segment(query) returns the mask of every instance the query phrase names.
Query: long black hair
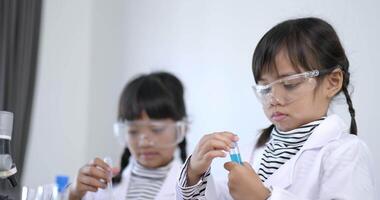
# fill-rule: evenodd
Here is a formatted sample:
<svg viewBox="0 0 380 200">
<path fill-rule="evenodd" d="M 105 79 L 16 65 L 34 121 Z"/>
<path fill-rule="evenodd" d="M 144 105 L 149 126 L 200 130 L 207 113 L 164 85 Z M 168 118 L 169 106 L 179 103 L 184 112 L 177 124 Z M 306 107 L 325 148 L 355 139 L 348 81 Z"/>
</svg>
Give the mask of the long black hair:
<svg viewBox="0 0 380 200">
<path fill-rule="evenodd" d="M 259 42 L 254 52 L 252 64 L 253 73 L 256 83 L 260 80 L 261 75 L 266 72 L 270 72 L 277 69 L 275 59 L 279 52 L 283 50 L 287 53 L 290 60 L 295 70 L 300 71 L 299 66 L 306 70 L 312 70 L 316 69 L 328 71 L 333 71 L 338 65 L 343 72 L 343 84 L 341 90 L 345 96 L 351 117 L 351 122 L 350 133 L 357 136 L 357 127 L 355 117 L 355 112 L 350 95 L 347 88 L 350 81 L 349 62 L 341 43 L 333 27 L 325 21 L 318 18 L 311 17 L 307 18 L 301 18 L 288 20 L 280 23 L 275 26 L 266 33 Z M 273 124 L 263 130 L 257 142 L 256 146 L 262 146 L 268 141 L 274 125 Z"/>
<path fill-rule="evenodd" d="M 140 75 L 129 82 L 123 90 L 119 101 L 118 120 L 127 120 L 129 121 L 141 119 L 143 111 L 152 119 L 164 119 L 169 118 L 175 121 L 181 120 L 187 117 L 184 99 L 184 89 L 180 80 L 172 74 L 165 72 L 155 72 L 153 73 Z M 119 183 L 122 177 L 121 174 L 128 164 L 131 154 L 128 148 L 125 148 L 121 159 L 120 173 L 112 179 L 114 183 Z M 186 139 L 177 145 L 180 150 L 180 157 L 184 163 L 187 157 L 186 146 Z"/>
</svg>

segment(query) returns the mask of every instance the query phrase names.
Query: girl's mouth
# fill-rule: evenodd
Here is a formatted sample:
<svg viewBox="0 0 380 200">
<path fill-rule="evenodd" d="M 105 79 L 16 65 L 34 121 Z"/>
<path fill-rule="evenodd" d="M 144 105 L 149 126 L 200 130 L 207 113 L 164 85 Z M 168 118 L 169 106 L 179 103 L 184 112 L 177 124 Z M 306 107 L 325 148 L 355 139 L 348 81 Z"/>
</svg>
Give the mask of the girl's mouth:
<svg viewBox="0 0 380 200">
<path fill-rule="evenodd" d="M 286 114 L 280 112 L 276 112 L 272 114 L 271 119 L 276 122 L 280 122 L 284 120 L 287 116 Z"/>
<path fill-rule="evenodd" d="M 143 158 L 146 159 L 151 159 L 159 155 L 159 153 L 157 152 L 143 152 L 139 155 Z"/>
</svg>

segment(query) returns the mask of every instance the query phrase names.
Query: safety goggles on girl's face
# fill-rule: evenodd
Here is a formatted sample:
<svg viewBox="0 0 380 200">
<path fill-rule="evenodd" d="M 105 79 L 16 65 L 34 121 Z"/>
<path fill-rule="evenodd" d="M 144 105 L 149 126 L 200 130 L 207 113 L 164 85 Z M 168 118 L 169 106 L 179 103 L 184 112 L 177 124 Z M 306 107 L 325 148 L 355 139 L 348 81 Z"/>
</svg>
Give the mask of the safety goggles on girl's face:
<svg viewBox="0 0 380 200">
<path fill-rule="evenodd" d="M 134 121 L 130 121 L 118 122 L 114 124 L 114 130 L 115 134 L 118 138 L 122 144 L 129 146 L 140 146 L 162 148 L 166 148 L 178 145 L 184 138 L 186 133 L 186 129 L 188 122 L 184 120 L 181 121 L 171 122 L 160 120 L 136 120 Z"/>
<path fill-rule="evenodd" d="M 269 106 L 276 102 L 286 105 L 291 103 L 295 101 L 305 95 L 310 91 L 314 90 L 317 84 L 315 77 L 326 74 L 333 70 L 313 70 L 311 71 L 305 72 L 288 76 L 277 80 L 273 82 L 266 85 L 256 85 L 252 86 L 258 99 L 259 99 L 264 106 Z"/>
</svg>

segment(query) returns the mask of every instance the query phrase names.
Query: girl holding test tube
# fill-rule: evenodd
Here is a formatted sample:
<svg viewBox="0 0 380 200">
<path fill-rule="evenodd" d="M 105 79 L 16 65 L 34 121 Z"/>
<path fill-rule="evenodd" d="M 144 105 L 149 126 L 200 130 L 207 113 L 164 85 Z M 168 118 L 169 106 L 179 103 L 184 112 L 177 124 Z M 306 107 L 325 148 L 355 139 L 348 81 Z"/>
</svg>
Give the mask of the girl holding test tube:
<svg viewBox="0 0 380 200">
<path fill-rule="evenodd" d="M 349 61 L 335 31 L 331 25 L 319 18 L 300 18 L 285 21 L 275 26 L 266 33 L 258 43 L 253 56 L 252 70 L 256 83 L 253 87 L 257 97 L 261 103 L 265 114 L 272 123 L 268 128 L 263 129 L 257 140 L 249 148 L 242 150 L 242 158 L 248 160 L 241 165 L 233 162 L 227 162 L 224 166 L 228 175 L 228 180 L 216 182 L 210 170 L 210 166 L 214 158 L 225 157 L 227 152 L 234 148 L 239 138 L 231 132 L 219 132 L 206 135 L 200 140 L 190 158 L 184 163 L 177 187 L 177 199 L 208 199 L 263 200 L 267 199 L 276 200 L 330 200 L 334 199 L 349 200 L 374 200 L 374 185 L 370 154 L 366 144 L 357 137 L 358 132 L 355 117 L 355 112 L 348 88 L 350 81 Z M 331 102 L 340 92 L 344 95 L 348 105 L 351 121 L 349 127 L 338 115 L 327 113 Z"/>
<path fill-rule="evenodd" d="M 184 90 L 181 82 L 174 75 L 164 72 L 157 72 L 137 77 L 129 82 L 121 94 L 119 105 L 118 121 L 115 125 L 115 130 L 126 147 L 122 157 L 121 166 L 121 172 L 113 178 L 113 188 L 110 195 L 111 184 L 110 167 L 103 159 L 97 158 L 82 167 L 79 171 L 75 182 L 69 187 L 69 200 L 90 199 L 102 199 L 106 200 L 117 199 L 175 199 L 175 187 L 178 174 L 182 165 L 186 158 L 186 142 L 185 137 L 188 124 L 186 119 L 187 115 L 184 100 Z M 175 154 L 177 147 L 179 151 L 180 160 L 176 158 Z"/>
</svg>

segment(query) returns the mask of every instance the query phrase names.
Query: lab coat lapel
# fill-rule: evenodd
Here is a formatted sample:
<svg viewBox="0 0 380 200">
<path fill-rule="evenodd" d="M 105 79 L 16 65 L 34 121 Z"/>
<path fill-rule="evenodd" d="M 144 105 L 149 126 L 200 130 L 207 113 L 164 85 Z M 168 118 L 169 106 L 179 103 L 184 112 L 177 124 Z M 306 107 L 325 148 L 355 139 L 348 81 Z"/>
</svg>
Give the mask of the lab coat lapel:
<svg viewBox="0 0 380 200">
<path fill-rule="evenodd" d="M 311 134 L 309 138 L 301 149 L 303 151 L 316 148 L 322 147 L 326 145 L 328 143 L 341 137 L 342 134 L 347 133 L 348 129 L 347 130 L 347 126 L 343 120 L 338 116 L 334 114 L 335 115 L 328 116 L 315 130 L 313 134 Z"/>
<path fill-rule="evenodd" d="M 289 160 L 273 173 L 264 183 L 264 185 L 269 186 L 275 185 L 276 186 L 282 188 L 286 188 L 292 184 L 292 180 L 294 164 L 294 159 L 295 161 L 297 156 L 298 158 L 299 153 Z"/>
<path fill-rule="evenodd" d="M 160 190 L 155 199 L 159 200 L 166 199 L 175 199 L 176 187 L 176 181 L 180 171 L 182 165 L 183 164 L 178 161 L 180 160 L 174 160 L 166 178 Z"/>
<path fill-rule="evenodd" d="M 126 169 L 122 172 L 122 180 L 119 186 L 118 185 L 118 190 L 115 191 L 114 196 L 117 197 L 121 197 L 125 198 L 127 196 L 127 192 L 129 185 L 131 174 L 132 167 L 131 165 L 133 164 L 129 164 Z"/>
<path fill-rule="evenodd" d="M 342 133 L 346 130 L 346 126 L 342 119 L 336 115 L 331 115 L 326 118 L 314 131 L 304 145 L 300 150 L 300 151 L 284 164 L 267 179 L 264 183 L 267 187 L 268 186 L 274 185 L 278 187 L 285 188 L 289 187 L 292 183 L 293 179 L 294 168 L 297 162 L 299 157 L 306 151 L 313 149 L 322 147 L 327 144 L 327 143 L 340 137 Z"/>
</svg>

